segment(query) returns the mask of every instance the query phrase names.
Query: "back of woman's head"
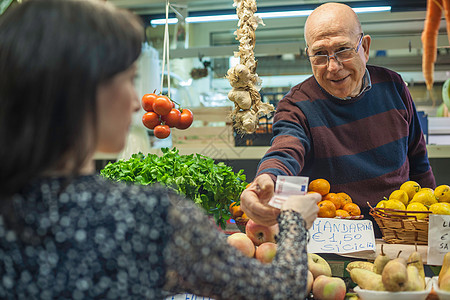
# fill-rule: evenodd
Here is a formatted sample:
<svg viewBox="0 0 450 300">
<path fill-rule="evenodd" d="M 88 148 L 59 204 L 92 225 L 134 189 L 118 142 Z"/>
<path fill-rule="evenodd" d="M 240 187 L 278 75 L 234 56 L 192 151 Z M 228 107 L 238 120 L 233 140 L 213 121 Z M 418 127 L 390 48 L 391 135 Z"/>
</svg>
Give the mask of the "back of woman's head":
<svg viewBox="0 0 450 300">
<path fill-rule="evenodd" d="M 118 73 L 127 69 L 139 56 L 143 39 L 143 31 L 139 18 L 102 1 L 58 0 L 29 0 L 10 9 L 0 19 L 0 196 L 10 194 L 18 190 L 30 179 L 48 171 L 56 170 L 64 164 L 66 159 L 74 159 L 74 174 L 95 146 L 95 142 L 89 140 L 87 132 L 94 130 L 96 122 L 96 93 L 98 85 L 107 81 Z"/>
</svg>

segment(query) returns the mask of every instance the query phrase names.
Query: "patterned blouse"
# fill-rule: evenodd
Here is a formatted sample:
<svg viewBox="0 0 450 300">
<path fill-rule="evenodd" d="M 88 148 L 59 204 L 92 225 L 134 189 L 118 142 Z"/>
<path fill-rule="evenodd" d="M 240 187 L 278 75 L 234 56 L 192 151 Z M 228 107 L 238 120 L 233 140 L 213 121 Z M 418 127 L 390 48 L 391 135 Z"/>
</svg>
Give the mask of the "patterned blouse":
<svg viewBox="0 0 450 300">
<path fill-rule="evenodd" d="M 176 293 L 185 292 L 217 299 L 305 299 L 307 271 L 306 238 L 307 234 L 303 220 L 299 214 L 291 211 L 282 212 L 279 217 L 280 227 L 277 256 L 272 264 L 262 264 L 255 259 L 245 257 L 226 243 L 226 235 L 216 229 L 216 225 L 193 203 L 159 186 L 142 186 L 108 181 L 96 175 L 78 177 L 67 184 L 63 178 L 46 178 L 35 181 L 20 193 L 13 197 L 13 209 L 15 218 L 0 217 L 0 299 L 162 299 Z M 14 231 L 10 230 L 10 221 L 14 226 Z"/>
</svg>

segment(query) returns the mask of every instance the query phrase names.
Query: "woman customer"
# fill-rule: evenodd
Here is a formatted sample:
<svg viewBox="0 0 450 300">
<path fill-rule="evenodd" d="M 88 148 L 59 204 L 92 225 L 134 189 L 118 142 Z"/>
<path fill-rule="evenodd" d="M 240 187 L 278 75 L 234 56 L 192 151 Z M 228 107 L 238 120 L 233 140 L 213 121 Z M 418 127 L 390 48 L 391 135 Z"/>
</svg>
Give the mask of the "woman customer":
<svg viewBox="0 0 450 300">
<path fill-rule="evenodd" d="M 5 299 L 160 299 L 177 292 L 189 292 L 218 299 L 300 299 L 305 297 L 307 271 L 306 234 L 317 214 L 318 195 L 289 198 L 278 217 L 280 229 L 278 254 L 272 264 L 264 265 L 253 259 L 247 258 L 226 243 L 226 235 L 216 230 L 195 204 L 159 186 L 140 186 L 108 181 L 94 174 L 93 157 L 94 151 L 117 152 L 123 148 L 133 112 L 139 110 L 139 102 L 133 83 L 144 34 L 140 19 L 130 13 L 98 0 L 28 0 L 10 9 L 0 17 L 0 206 L 0 298 Z M 251 192 L 251 197 L 258 195 L 256 190 Z"/>
</svg>

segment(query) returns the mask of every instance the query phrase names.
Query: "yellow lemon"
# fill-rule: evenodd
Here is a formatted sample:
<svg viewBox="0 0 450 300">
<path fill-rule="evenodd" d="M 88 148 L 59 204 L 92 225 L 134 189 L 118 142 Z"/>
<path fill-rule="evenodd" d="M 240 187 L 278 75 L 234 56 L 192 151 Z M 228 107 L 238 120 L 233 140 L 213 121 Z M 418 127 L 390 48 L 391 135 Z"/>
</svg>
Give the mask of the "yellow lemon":
<svg viewBox="0 0 450 300">
<path fill-rule="evenodd" d="M 389 199 L 390 200 L 398 200 L 402 202 L 405 206 L 408 204 L 409 200 L 407 192 L 403 190 L 395 190 L 390 194 Z"/>
<path fill-rule="evenodd" d="M 414 195 L 413 199 L 409 202 L 412 202 L 410 203 L 417 202 L 424 204 L 424 205 L 429 207 L 430 206 L 433 204 L 438 202 L 435 197 L 434 192 L 432 189 L 425 188 L 423 189 L 422 189 Z"/>
<path fill-rule="evenodd" d="M 424 188 L 426 187 L 422 188 L 421 187 L 420 191 L 424 191 L 431 192 L 434 194 L 434 190 L 430 188 Z"/>
<path fill-rule="evenodd" d="M 406 209 L 408 211 L 428 211 L 427 207 L 421 203 L 415 202 L 409 204 Z M 425 219 L 428 215 L 429 214 L 421 213 L 408 213 L 408 215 L 415 216 L 418 220 Z"/>
<path fill-rule="evenodd" d="M 402 190 L 403 190 L 408 194 L 409 202 L 413 197 L 421 188 L 420 184 L 414 181 L 406 181 L 401 185 L 399 189 Z"/>
<path fill-rule="evenodd" d="M 429 209 L 433 214 L 448 215 L 450 215 L 450 204 L 449 204 L 445 202 L 440 202 L 442 203 L 436 203 L 431 205 Z"/>
<path fill-rule="evenodd" d="M 387 200 L 384 206 L 384 208 L 400 210 L 406 210 L 406 207 L 401 201 L 393 199 L 391 200 Z M 385 211 L 387 212 L 395 214 L 401 214 L 399 215 L 405 214 L 400 212 L 395 212 Z"/>
<path fill-rule="evenodd" d="M 450 186 L 446 185 L 441 185 L 435 188 L 434 193 L 438 201 L 439 202 L 443 202 L 450 203 Z"/>
<path fill-rule="evenodd" d="M 387 202 L 386 200 L 382 200 L 378 202 L 376 206 L 376 208 L 383 208 L 385 207 L 385 203 Z"/>
</svg>

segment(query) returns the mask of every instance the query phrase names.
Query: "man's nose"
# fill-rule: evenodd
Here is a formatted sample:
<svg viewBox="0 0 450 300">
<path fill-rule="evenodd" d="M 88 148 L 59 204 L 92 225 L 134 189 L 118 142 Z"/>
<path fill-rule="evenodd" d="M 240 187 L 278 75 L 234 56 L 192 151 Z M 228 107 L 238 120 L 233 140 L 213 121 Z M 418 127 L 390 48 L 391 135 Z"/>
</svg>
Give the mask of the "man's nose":
<svg viewBox="0 0 450 300">
<path fill-rule="evenodd" d="M 330 70 L 339 69 L 341 67 L 341 63 L 339 61 L 336 57 L 335 55 L 330 55 L 328 59 L 328 64 L 327 68 Z"/>
</svg>

